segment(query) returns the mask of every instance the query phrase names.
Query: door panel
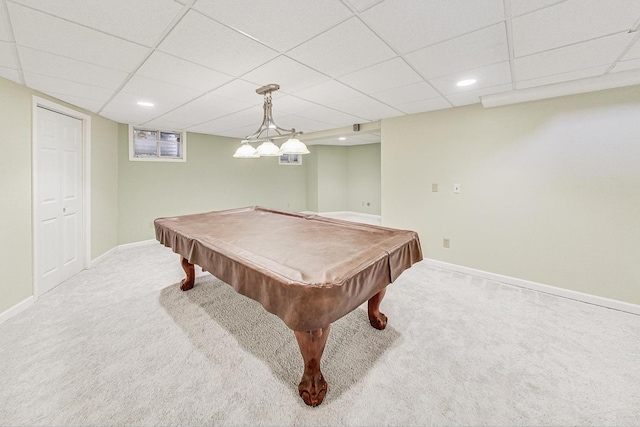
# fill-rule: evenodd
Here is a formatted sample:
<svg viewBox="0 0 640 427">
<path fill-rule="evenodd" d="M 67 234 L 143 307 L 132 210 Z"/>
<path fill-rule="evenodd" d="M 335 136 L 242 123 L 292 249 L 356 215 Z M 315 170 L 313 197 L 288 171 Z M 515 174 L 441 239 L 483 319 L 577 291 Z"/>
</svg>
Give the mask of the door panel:
<svg viewBox="0 0 640 427">
<path fill-rule="evenodd" d="M 36 155 L 37 161 L 35 175 L 37 208 L 35 229 L 38 234 L 35 238 L 37 291 L 38 295 L 44 293 L 83 269 L 84 239 L 83 230 L 83 160 L 82 121 L 38 106 L 37 112 Z"/>
</svg>

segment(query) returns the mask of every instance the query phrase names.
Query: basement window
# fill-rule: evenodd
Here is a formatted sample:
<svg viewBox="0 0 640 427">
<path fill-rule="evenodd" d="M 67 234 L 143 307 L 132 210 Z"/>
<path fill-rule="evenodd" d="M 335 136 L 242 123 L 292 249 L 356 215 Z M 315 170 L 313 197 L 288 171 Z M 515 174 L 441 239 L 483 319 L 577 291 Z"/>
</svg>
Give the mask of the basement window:
<svg viewBox="0 0 640 427">
<path fill-rule="evenodd" d="M 129 161 L 163 161 L 186 162 L 186 132 L 170 131 L 137 127 L 129 125 Z"/>
</svg>

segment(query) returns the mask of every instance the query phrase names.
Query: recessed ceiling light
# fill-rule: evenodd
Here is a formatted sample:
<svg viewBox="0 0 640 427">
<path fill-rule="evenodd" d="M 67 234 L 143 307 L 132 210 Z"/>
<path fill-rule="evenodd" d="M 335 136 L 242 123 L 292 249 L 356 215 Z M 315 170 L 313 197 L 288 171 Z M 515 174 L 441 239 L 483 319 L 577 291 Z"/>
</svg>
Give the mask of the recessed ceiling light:
<svg viewBox="0 0 640 427">
<path fill-rule="evenodd" d="M 339 140 L 342 141 L 346 140 L 346 137 L 339 137 Z"/>
<path fill-rule="evenodd" d="M 462 87 L 471 85 L 477 82 L 477 80 L 475 79 L 464 79 L 466 80 L 462 80 L 457 83 L 457 86 Z"/>
<path fill-rule="evenodd" d="M 145 101 L 138 101 L 137 104 L 138 105 L 146 107 L 153 107 L 154 105 L 153 103 Z"/>
</svg>

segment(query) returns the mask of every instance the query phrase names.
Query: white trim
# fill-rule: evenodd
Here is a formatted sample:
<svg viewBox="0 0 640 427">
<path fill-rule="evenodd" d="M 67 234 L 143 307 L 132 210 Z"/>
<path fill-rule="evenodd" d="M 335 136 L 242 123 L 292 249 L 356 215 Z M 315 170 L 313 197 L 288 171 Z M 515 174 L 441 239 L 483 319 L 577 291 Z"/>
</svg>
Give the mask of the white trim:
<svg viewBox="0 0 640 427">
<path fill-rule="evenodd" d="M 575 291 L 530 281 L 471 268 L 432 259 L 426 258 L 424 263 L 434 266 L 475 276 L 510 285 L 545 293 L 590 304 L 596 305 L 637 315 L 640 315 L 640 305 L 633 304 Z"/>
<path fill-rule="evenodd" d="M 160 243 L 155 239 L 151 239 L 147 240 L 135 242 L 120 245 L 116 248 L 121 249 L 125 249 L 137 247 L 150 245 L 156 243 Z"/>
<path fill-rule="evenodd" d="M 29 297 L 1 313 L 0 314 L 0 324 L 20 313 L 24 311 L 34 304 L 36 300 L 34 296 L 29 296 Z"/>
<path fill-rule="evenodd" d="M 90 266 L 91 268 L 97 263 L 111 254 L 116 253 L 120 250 L 143 246 L 152 245 L 150 244 L 158 243 L 156 239 L 147 240 L 130 243 L 119 245 L 107 251 L 91 261 Z"/>
<path fill-rule="evenodd" d="M 33 95 L 32 100 L 32 194 L 32 253 L 33 257 L 32 272 L 34 295 L 36 299 L 42 294 L 39 285 L 37 275 L 38 256 L 37 251 L 37 215 L 38 211 L 37 194 L 37 152 L 35 148 L 37 139 L 37 116 L 38 106 L 81 120 L 83 125 L 83 220 L 84 250 L 83 269 L 88 268 L 91 262 L 91 148 L 91 116 L 69 108 L 46 99 Z"/>
<path fill-rule="evenodd" d="M 92 267 L 101 260 L 111 254 L 117 252 L 118 248 L 119 247 L 114 247 L 100 255 L 91 261 L 89 265 L 90 269 Z"/>
</svg>

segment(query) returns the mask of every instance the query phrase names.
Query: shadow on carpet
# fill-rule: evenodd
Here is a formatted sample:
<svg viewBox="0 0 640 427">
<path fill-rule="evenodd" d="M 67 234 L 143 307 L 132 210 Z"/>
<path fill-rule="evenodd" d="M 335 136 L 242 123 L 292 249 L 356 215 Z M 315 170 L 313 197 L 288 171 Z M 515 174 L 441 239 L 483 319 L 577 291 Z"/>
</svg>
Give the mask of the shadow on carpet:
<svg viewBox="0 0 640 427">
<path fill-rule="evenodd" d="M 290 387 L 292 394 L 297 397 L 297 386 L 303 373 L 304 363 L 293 332 L 276 316 L 266 311 L 259 303 L 239 294 L 230 286 L 208 274 L 197 278 L 195 287 L 187 292 L 180 291 L 178 283 L 162 289 L 159 299 L 160 304 L 188 336 L 194 347 L 214 363 L 233 366 L 233 360 L 243 358 L 245 352 L 262 361 L 279 381 Z M 361 380 L 402 334 L 389 325 L 382 332 L 370 326 L 366 309 L 363 305 L 332 324 L 323 357 L 321 369 L 330 386 L 325 404 L 338 398 L 352 386 Z M 259 390 L 260 385 L 256 385 L 256 393 L 267 393 L 269 389 Z M 300 405 L 305 406 L 299 398 Z"/>
</svg>

